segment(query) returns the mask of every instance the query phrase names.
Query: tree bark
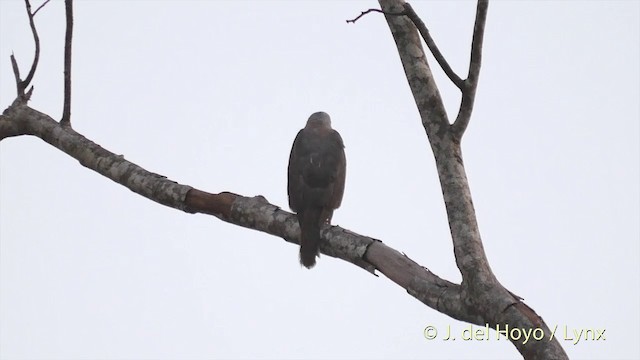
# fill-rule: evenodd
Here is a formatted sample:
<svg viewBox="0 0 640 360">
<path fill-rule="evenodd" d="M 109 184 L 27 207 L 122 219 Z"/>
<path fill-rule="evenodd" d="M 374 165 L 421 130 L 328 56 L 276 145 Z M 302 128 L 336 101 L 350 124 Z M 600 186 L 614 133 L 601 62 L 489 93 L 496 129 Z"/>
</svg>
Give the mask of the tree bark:
<svg viewBox="0 0 640 360">
<path fill-rule="evenodd" d="M 456 262 L 462 276 L 460 294 L 462 306 L 468 309 L 462 313 L 473 313 L 478 315 L 475 319 L 457 319 L 483 325 L 488 324 L 495 329 L 518 328 L 526 332 L 531 332 L 539 328 L 544 332 L 545 340 L 524 342 L 511 336 L 509 338 L 525 359 L 562 359 L 568 357 L 542 319 L 530 308 L 500 284 L 490 267 L 483 247 L 463 161 L 460 143 L 460 134 L 449 121 L 439 92 L 427 61 L 420 37 L 416 27 L 409 17 L 392 15 L 405 12 L 406 6 L 403 0 L 379 0 L 397 47 L 401 62 L 423 124 L 429 142 L 435 158 L 437 170 L 442 190 L 453 243 Z"/>
</svg>

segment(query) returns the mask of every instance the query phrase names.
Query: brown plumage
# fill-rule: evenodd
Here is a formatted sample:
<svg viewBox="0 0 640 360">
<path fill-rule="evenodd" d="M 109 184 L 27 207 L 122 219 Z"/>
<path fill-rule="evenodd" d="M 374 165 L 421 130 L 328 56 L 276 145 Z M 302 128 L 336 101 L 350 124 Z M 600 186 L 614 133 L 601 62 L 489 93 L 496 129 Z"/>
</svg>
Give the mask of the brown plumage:
<svg viewBox="0 0 640 360">
<path fill-rule="evenodd" d="M 300 244 L 300 263 L 309 269 L 315 265 L 319 242 L 321 225 L 325 223 L 330 223 L 334 210 L 340 206 L 344 191 L 346 171 L 346 160 L 343 141 L 339 133 L 331 128 L 331 121 L 329 115 L 323 112 L 316 112 L 310 116 L 305 127 L 299 131 L 293 143 L 288 166 L 288 192 L 290 208 L 296 212 L 301 231 Z"/>
</svg>

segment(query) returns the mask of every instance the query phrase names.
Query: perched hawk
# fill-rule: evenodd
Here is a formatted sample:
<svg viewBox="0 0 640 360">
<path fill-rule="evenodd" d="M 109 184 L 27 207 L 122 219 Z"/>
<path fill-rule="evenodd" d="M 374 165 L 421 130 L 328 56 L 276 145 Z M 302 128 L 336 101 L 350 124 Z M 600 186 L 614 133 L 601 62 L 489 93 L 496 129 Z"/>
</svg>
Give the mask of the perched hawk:
<svg viewBox="0 0 640 360">
<path fill-rule="evenodd" d="M 316 112 L 310 116 L 304 128 L 298 132 L 291 150 L 288 168 L 288 193 L 290 209 L 296 212 L 301 231 L 300 244 L 300 263 L 309 269 L 315 265 L 319 245 L 321 224 L 330 223 L 334 210 L 340 206 L 344 192 L 346 169 L 346 160 L 343 141 L 339 133 L 332 129 L 330 116 L 324 112 Z"/>
</svg>

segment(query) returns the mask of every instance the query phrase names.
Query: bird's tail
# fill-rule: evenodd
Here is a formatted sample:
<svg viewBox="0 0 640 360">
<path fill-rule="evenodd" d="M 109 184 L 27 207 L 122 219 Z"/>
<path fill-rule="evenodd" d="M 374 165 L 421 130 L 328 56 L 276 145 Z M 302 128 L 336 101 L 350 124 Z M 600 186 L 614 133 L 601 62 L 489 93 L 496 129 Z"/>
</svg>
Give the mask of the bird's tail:
<svg viewBox="0 0 640 360">
<path fill-rule="evenodd" d="M 315 265 L 317 256 L 319 252 L 320 228 L 320 224 L 321 208 L 309 208 L 304 211 L 300 224 L 301 231 L 300 246 L 300 263 L 307 268 L 311 268 Z"/>
</svg>

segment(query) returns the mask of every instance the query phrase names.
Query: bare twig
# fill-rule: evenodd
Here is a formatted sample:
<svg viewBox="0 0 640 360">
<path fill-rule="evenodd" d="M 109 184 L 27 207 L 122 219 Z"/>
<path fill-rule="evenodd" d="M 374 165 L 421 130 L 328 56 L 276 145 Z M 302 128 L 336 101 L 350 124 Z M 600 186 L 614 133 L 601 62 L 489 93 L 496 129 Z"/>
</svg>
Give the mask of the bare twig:
<svg viewBox="0 0 640 360">
<path fill-rule="evenodd" d="M 365 11 L 362 11 L 360 15 L 359 15 L 355 18 L 350 20 L 346 20 L 347 23 L 354 23 L 362 17 L 367 14 L 373 12 L 381 13 L 387 15 L 402 16 L 407 14 L 404 11 L 399 13 L 392 13 L 383 11 L 383 10 L 371 8 Z"/>
<path fill-rule="evenodd" d="M 35 26 L 33 13 L 31 11 L 31 5 L 29 0 L 25 0 L 26 8 L 29 20 L 30 25 L 34 39 L 35 47 L 35 52 L 34 59 L 29 72 L 27 76 L 21 83 L 21 89 L 23 91 L 19 94 L 21 95 L 31 82 L 35 73 L 39 59 L 40 51 L 40 43 L 38 34 Z"/>
<path fill-rule="evenodd" d="M 464 82 L 453 70 L 444 57 L 435 43 L 423 21 L 420 18 L 409 3 L 404 3 L 404 9 L 406 14 L 416 27 L 436 60 L 450 80 L 459 88 L 462 90 L 464 86 Z"/>
<path fill-rule="evenodd" d="M 483 40 L 488 6 L 488 0 L 478 0 L 476 14 L 472 43 L 468 75 L 465 81 L 465 85 L 462 91 L 462 99 L 458 115 L 452 127 L 453 135 L 460 140 L 468 125 L 472 113 L 481 65 Z"/>
<path fill-rule="evenodd" d="M 32 15 L 35 16 L 39 10 L 43 8 L 47 3 L 49 3 L 50 0 L 47 0 L 42 4 L 34 11 Z"/>
<path fill-rule="evenodd" d="M 20 72 L 19 69 L 17 62 L 13 53 L 12 53 L 10 57 L 12 68 L 14 75 L 16 83 L 17 91 L 17 95 L 20 96 L 24 91 L 24 90 L 21 86 Z"/>
<path fill-rule="evenodd" d="M 35 26 L 34 19 L 35 14 L 47 4 L 51 0 L 47 0 L 32 13 L 31 10 L 31 5 L 29 0 L 25 0 L 25 6 L 29 20 L 30 27 L 33 35 L 35 46 L 35 50 L 34 59 L 27 77 L 21 81 L 19 69 L 16 59 L 13 53 L 10 57 L 16 84 L 17 95 L 19 99 L 28 100 L 33 89 L 33 86 L 27 94 L 25 94 L 25 90 L 29 85 L 33 78 L 39 61 L 40 51 L 40 43 L 38 34 Z"/>
<path fill-rule="evenodd" d="M 73 22 L 73 0 L 65 0 L 66 26 L 64 60 L 64 100 L 62 117 L 60 123 L 64 126 L 71 126 L 70 119 L 71 97 L 71 66 L 72 44 Z"/>
</svg>

